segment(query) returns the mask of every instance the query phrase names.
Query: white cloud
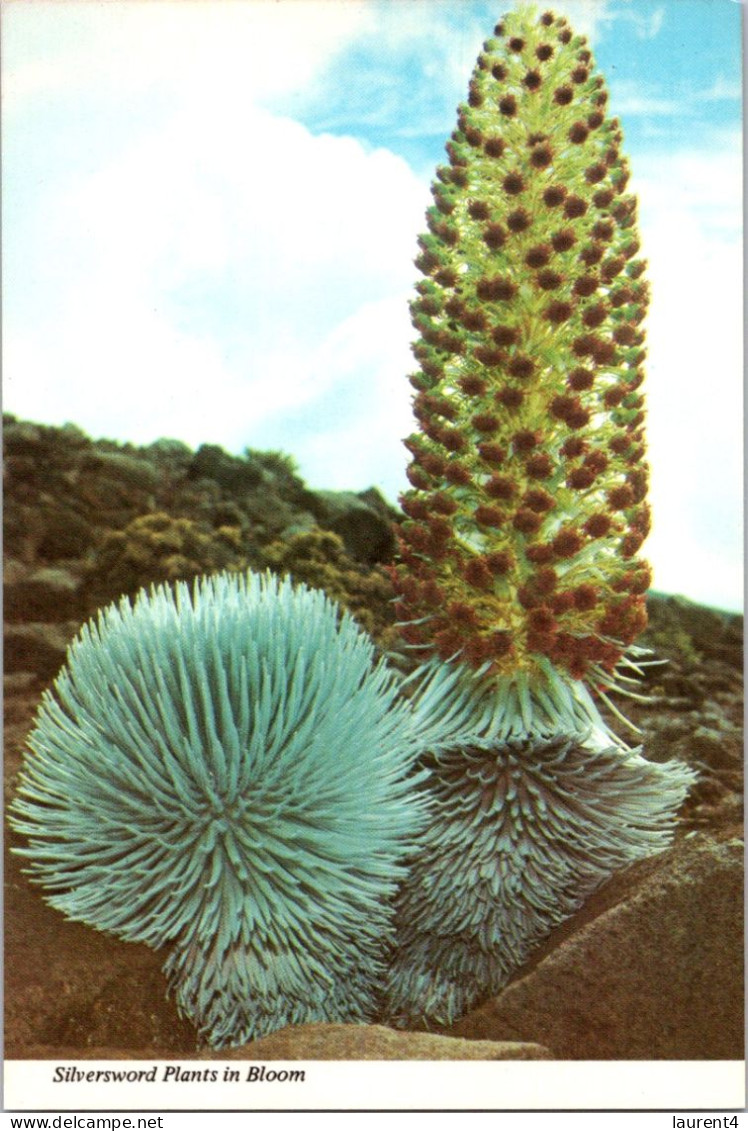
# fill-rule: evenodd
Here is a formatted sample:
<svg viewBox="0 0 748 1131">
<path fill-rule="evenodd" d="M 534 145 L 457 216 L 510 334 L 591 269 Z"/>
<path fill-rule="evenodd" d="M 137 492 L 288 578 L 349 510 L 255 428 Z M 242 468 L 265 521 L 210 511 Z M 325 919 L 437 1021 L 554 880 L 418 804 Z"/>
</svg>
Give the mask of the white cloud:
<svg viewBox="0 0 748 1131">
<path fill-rule="evenodd" d="M 180 333 L 129 290 L 119 292 L 111 281 L 105 293 L 93 287 L 72 292 L 55 323 L 40 326 L 38 336 L 6 333 L 4 369 L 5 409 L 32 420 L 59 422 L 71 420 L 94 436 L 108 436 L 146 443 L 165 434 L 196 443 L 203 442 L 203 429 L 219 428 L 219 401 L 210 398 L 218 390 L 223 405 L 236 403 L 242 386 L 226 367 L 216 343 Z"/>
<path fill-rule="evenodd" d="M 708 101 L 727 101 L 738 100 L 742 98 L 742 87 L 739 80 L 729 80 L 722 75 L 718 75 L 711 86 L 707 89 L 700 92 L 697 96 L 699 100 Z"/>
<path fill-rule="evenodd" d="M 403 160 L 384 150 L 367 151 L 354 139 L 312 135 L 299 124 L 253 107 L 240 107 L 215 121 L 208 110 L 178 114 L 132 144 L 68 193 L 49 197 L 36 220 L 45 227 L 38 243 L 52 273 L 53 306 L 21 311 L 6 335 L 6 409 L 40 421 L 73 418 L 88 431 L 142 442 L 170 433 L 194 444 L 211 441 L 231 447 L 264 446 L 265 423 L 324 397 L 336 382 L 376 379 L 389 338 L 389 314 L 378 325 L 367 311 L 411 286 L 415 243 L 428 193 Z M 20 261 L 29 248 L 20 248 L 7 266 L 10 273 L 34 271 L 37 264 Z"/>
<path fill-rule="evenodd" d="M 741 87 L 739 82 L 733 82 L 718 76 L 709 88 L 701 90 L 679 89 L 677 97 L 663 95 L 661 85 L 649 83 L 645 80 L 627 80 L 612 76 L 610 83 L 616 113 L 623 117 L 642 116 L 692 118 L 703 109 L 702 103 L 736 101 L 741 98 Z"/>
<path fill-rule="evenodd" d="M 261 108 L 257 99 L 280 89 L 302 89 L 353 38 L 372 28 L 373 5 L 356 1 L 197 3 L 182 6 L 76 2 L 13 8 L 6 32 L 5 121 L 14 159 L 6 180 L 6 249 L 5 408 L 22 416 L 55 423 L 71 418 L 93 435 L 147 442 L 165 434 L 240 450 L 244 445 L 284 447 L 285 420 L 304 415 L 307 426 L 296 426 L 304 472 L 321 487 L 345 475 L 349 486 L 366 486 L 375 479 L 395 494 L 405 460 L 399 437 L 410 428 L 409 389 L 402 373 L 409 364 L 407 299 L 414 273 L 412 260 L 429 193 L 404 161 L 383 149 L 371 151 L 350 137 L 314 136 L 299 123 Z M 153 113 L 112 139 L 110 94 L 119 102 L 142 95 Z M 320 406 L 347 402 L 355 389 L 366 410 L 362 433 L 346 414 L 320 417 Z M 62 103 L 68 113 L 60 120 L 50 109 Z M 399 21 L 389 21 L 386 32 L 394 38 Z"/>
<path fill-rule="evenodd" d="M 653 39 L 659 34 L 664 22 L 664 8 L 660 7 L 654 10 L 645 17 L 632 16 L 636 31 L 637 37 L 644 39 Z"/>
<path fill-rule="evenodd" d="M 643 39 L 655 38 L 659 33 L 665 21 L 665 8 L 661 5 L 645 12 L 620 6 L 620 2 L 629 5 L 633 0 L 620 0 L 619 5 L 613 0 L 565 0 L 564 4 L 557 7 L 551 4 L 551 9 L 563 14 L 577 33 L 587 35 L 593 43 L 611 34 L 616 23 L 629 22 L 634 26 L 637 37 Z"/>
<path fill-rule="evenodd" d="M 616 18 L 616 13 L 611 10 L 611 0 L 567 0 L 564 4 L 558 6 L 559 14 L 563 14 L 569 21 L 575 32 L 589 36 L 592 42 L 604 34 L 608 24 Z M 552 10 L 556 10 L 554 5 L 550 5 Z"/>
<path fill-rule="evenodd" d="M 127 0 L 58 0 L 54 3 L 40 2 L 4 6 L 4 38 L 7 63 L 3 82 L 6 111 L 12 113 L 25 101 L 41 94 L 48 98 L 95 86 L 99 92 L 119 97 L 167 88 L 193 92 L 195 102 L 224 104 L 228 95 L 240 98 L 301 87 L 370 22 L 368 0 L 346 0 L 345 4 L 322 0 L 190 0 L 189 4 L 137 3 Z"/>
<path fill-rule="evenodd" d="M 317 405 L 310 405 L 316 426 L 304 429 L 293 443 L 293 452 L 312 485 L 334 489 L 359 490 L 375 485 L 394 501 L 407 484 L 404 474 L 407 456 L 401 440 L 414 429 L 410 400 L 412 391 L 404 376 L 415 367 L 408 343 L 414 337 L 408 311 L 409 289 L 375 303 L 364 304 L 329 337 L 311 361 L 312 369 L 322 369 L 331 383 L 328 395 Z M 279 438 L 283 435 L 284 422 L 271 423 Z M 293 418 L 289 427 L 293 435 Z"/>
<path fill-rule="evenodd" d="M 740 143 L 737 133 L 730 144 L 710 152 L 682 152 L 639 162 L 635 188 L 640 195 L 642 242 L 649 261 L 653 298 L 648 324 L 648 433 L 652 471 L 653 532 L 646 549 L 655 567 L 655 586 L 670 591 L 680 591 L 709 603 L 738 607 L 741 598 L 742 448 L 742 262 L 740 220 L 741 180 Z"/>
<path fill-rule="evenodd" d="M 693 114 L 693 104 L 683 96 L 683 92 L 677 97 L 673 95 L 673 87 L 669 88 L 671 96 L 663 95 L 661 84 L 649 82 L 645 79 L 630 79 L 620 78 L 615 74 L 610 76 L 610 88 L 615 113 L 625 119 L 632 116 L 672 116 L 687 117 Z"/>
<path fill-rule="evenodd" d="M 612 20 L 628 21 L 634 26 L 637 37 L 644 40 L 653 39 L 659 34 L 665 21 L 665 10 L 663 6 L 658 6 L 644 12 L 640 9 L 635 10 L 626 8 L 620 8 L 610 12 L 608 18 Z M 626 3 L 631 3 L 631 0 L 625 0 Z"/>
<path fill-rule="evenodd" d="M 689 106 L 681 100 L 664 98 L 652 93 L 642 92 L 640 84 L 636 89 L 627 89 L 626 84 L 616 83 L 611 85 L 614 97 L 614 106 L 617 114 L 624 117 L 641 116 L 687 116 L 689 112 Z"/>
</svg>

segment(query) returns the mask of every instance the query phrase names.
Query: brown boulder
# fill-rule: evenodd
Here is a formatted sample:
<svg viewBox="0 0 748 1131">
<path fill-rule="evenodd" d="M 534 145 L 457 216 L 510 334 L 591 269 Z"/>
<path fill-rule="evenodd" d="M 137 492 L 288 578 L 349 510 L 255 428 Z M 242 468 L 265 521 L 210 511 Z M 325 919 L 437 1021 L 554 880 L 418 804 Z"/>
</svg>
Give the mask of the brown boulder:
<svg viewBox="0 0 748 1131">
<path fill-rule="evenodd" d="M 6 853 L 5 866 L 6 947 L 5 1012 L 6 1034 L 5 1054 L 9 1059 L 58 1057 L 64 1049 L 67 1055 L 87 1056 L 89 1048 L 109 1048 L 112 1056 L 146 1055 L 156 1047 L 162 1056 L 194 1055 L 195 1035 L 192 1027 L 178 1018 L 173 998 L 166 996 L 166 981 L 161 970 L 164 956 L 143 945 L 124 942 L 72 921 L 46 905 L 21 871 L 19 858 Z"/>
<path fill-rule="evenodd" d="M 533 1042 L 517 1042 L 509 1040 L 467 1040 L 427 1033 L 410 1033 L 398 1032 L 381 1025 L 312 1024 L 295 1027 L 288 1027 L 232 1050 L 221 1050 L 220 1059 L 286 1060 L 531 1060 L 552 1058 L 549 1050 Z"/>
<path fill-rule="evenodd" d="M 701 836 L 684 840 L 670 851 L 615 878 L 549 940 L 538 960 L 496 998 L 464 1017 L 448 1032 L 469 1039 L 533 1040 L 550 1047 L 559 1059 L 743 1059 L 743 843 L 736 837 L 722 841 Z"/>
</svg>

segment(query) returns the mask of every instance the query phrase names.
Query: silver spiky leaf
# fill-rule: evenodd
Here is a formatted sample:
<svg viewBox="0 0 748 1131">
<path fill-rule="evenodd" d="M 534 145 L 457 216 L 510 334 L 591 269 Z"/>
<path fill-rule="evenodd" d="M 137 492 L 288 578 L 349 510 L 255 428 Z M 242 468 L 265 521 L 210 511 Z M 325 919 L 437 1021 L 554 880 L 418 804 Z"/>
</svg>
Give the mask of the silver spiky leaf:
<svg viewBox="0 0 748 1131">
<path fill-rule="evenodd" d="M 392 940 L 391 903 L 414 834 L 422 822 L 421 802 L 412 787 L 414 744 L 410 712 L 367 636 L 321 592 L 252 574 L 219 576 L 141 593 L 135 602 L 110 606 L 82 629 L 53 688 L 44 697 L 28 747 L 10 823 L 29 840 L 21 849 L 50 904 L 72 918 L 130 940 L 172 948 L 166 964 L 180 1009 L 212 1046 L 241 1043 L 292 1022 L 362 1020 L 370 1015 L 386 949 Z"/>
<path fill-rule="evenodd" d="M 595 889 L 620 868 L 665 849 L 671 841 L 677 812 L 696 776 L 682 763 L 653 764 L 613 737 L 584 688 L 547 669 L 544 680 L 515 677 L 498 686 L 460 665 L 431 663 L 420 673 L 423 681 L 414 698 L 414 712 L 433 751 L 425 758 L 432 815 L 398 897 L 398 949 L 388 976 L 385 1009 L 395 1025 L 449 1025 L 483 999 L 497 993 L 550 931 L 577 910 Z"/>
</svg>

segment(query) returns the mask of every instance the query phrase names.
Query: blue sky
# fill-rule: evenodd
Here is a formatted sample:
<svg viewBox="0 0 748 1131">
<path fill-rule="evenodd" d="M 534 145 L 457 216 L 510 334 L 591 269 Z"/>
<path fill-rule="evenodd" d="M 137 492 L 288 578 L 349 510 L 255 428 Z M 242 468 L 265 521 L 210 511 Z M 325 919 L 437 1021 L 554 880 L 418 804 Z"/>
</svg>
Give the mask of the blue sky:
<svg viewBox="0 0 748 1131">
<path fill-rule="evenodd" d="M 476 0 L 220 0 L 140 3 L 136 0 L 4 0 L 3 66 L 4 408 L 45 423 L 76 422 L 91 435 L 145 444 L 159 437 L 288 451 L 312 487 L 363 489 L 375 483 L 393 500 L 405 483 L 403 438 L 412 428 L 406 373 L 413 369 L 408 302 L 417 275 L 412 262 L 433 175 L 482 42 L 508 4 Z M 732 0 L 570 0 L 555 7 L 589 38 L 624 129 L 654 296 L 649 319 L 648 409 L 654 528 L 647 546 L 658 588 L 733 609 L 741 603 L 742 390 L 740 5 Z"/>
</svg>

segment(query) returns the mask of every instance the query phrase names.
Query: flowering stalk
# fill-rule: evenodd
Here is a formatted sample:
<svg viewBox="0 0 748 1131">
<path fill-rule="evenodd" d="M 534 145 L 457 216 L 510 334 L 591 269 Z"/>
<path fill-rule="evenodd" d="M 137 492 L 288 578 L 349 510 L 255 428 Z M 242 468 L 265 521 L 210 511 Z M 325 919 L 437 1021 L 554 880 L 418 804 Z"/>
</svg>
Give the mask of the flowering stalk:
<svg viewBox="0 0 748 1131">
<path fill-rule="evenodd" d="M 540 677 L 548 660 L 572 677 L 607 682 L 615 665 L 646 623 L 644 594 L 650 583 L 650 569 L 634 557 L 649 529 L 643 439 L 643 321 L 648 295 L 635 224 L 637 200 L 626 192 L 628 176 L 618 120 L 605 117 L 607 95 L 584 41 L 548 13 L 536 23 L 513 13 L 484 46 L 448 149 L 451 164 L 440 169 L 417 264 L 425 275 L 412 306 L 420 371 L 411 378 L 421 431 L 406 442 L 413 457 L 408 476 L 414 488 L 404 496 L 403 563 L 397 575 L 408 639 L 428 645 L 445 661 L 457 653 L 474 669 L 488 663 L 499 676 L 520 671 Z"/>
<path fill-rule="evenodd" d="M 505 17 L 482 49 L 435 185 L 417 265 L 423 274 L 412 308 L 419 370 L 411 376 L 420 431 L 408 438 L 410 490 L 402 497 L 401 563 L 393 570 L 403 637 L 424 658 L 415 709 L 435 741 L 431 753 L 433 820 L 400 898 L 401 948 L 391 981 L 388 1003 L 395 1019 L 449 1022 L 481 995 L 498 989 L 536 941 L 618 866 L 664 846 L 692 775 L 682 766 L 653 766 L 610 734 L 590 696 L 625 687 L 640 670 L 634 641 L 646 624 L 645 597 L 651 570 L 636 556 L 650 526 L 643 428 L 643 329 L 648 296 L 619 121 L 607 115 L 608 96 L 585 39 L 574 35 L 565 19 L 521 5 Z"/>
</svg>

